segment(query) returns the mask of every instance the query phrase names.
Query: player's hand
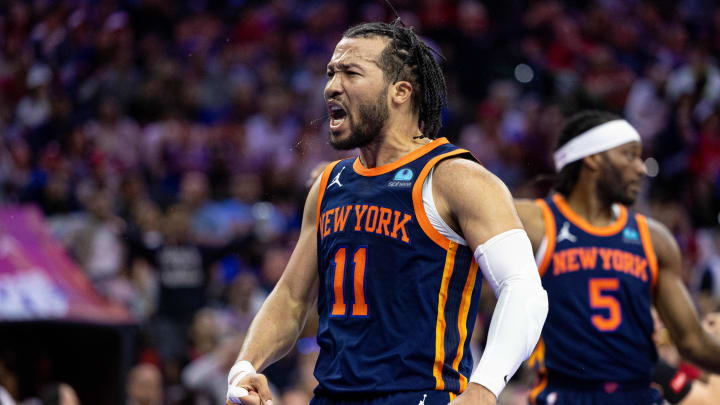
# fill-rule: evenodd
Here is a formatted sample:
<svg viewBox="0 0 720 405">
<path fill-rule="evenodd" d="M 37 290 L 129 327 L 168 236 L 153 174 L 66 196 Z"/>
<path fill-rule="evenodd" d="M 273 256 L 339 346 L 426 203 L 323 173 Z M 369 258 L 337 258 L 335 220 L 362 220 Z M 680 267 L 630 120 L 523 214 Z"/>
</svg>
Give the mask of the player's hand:
<svg viewBox="0 0 720 405">
<path fill-rule="evenodd" d="M 482 385 L 474 383 L 469 383 L 465 391 L 449 404 L 452 405 L 494 405 L 497 403 L 497 399 L 494 394 Z"/>
<path fill-rule="evenodd" d="M 238 404 L 247 405 L 272 405 L 272 397 L 267 379 L 263 374 L 256 373 L 250 364 L 249 368 L 241 367 L 239 371 L 235 370 L 238 365 L 236 364 L 231 371 L 229 377 L 228 391 L 226 399 L 226 405 L 234 405 Z"/>
<path fill-rule="evenodd" d="M 240 379 L 235 386 L 229 386 L 228 395 L 226 405 L 234 405 L 238 404 L 247 405 L 272 405 L 272 398 L 267 379 L 263 374 L 253 374 Z"/>
</svg>

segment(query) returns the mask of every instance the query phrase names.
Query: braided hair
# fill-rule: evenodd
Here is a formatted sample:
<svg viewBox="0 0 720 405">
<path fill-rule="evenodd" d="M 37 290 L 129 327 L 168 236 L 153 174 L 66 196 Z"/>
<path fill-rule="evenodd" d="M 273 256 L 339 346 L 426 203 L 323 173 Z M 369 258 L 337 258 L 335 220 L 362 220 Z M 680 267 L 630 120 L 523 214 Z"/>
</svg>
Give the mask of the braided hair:
<svg viewBox="0 0 720 405">
<path fill-rule="evenodd" d="M 445 104 L 447 90 L 442 70 L 432 54 L 433 50 L 426 45 L 411 28 L 406 27 L 398 20 L 393 24 L 378 22 L 366 23 L 351 27 L 342 36 L 346 38 L 366 38 L 380 36 L 389 38 L 390 42 L 380 54 L 378 64 L 383 71 L 386 82 L 393 83 L 404 81 L 411 83 L 413 90 L 411 98 L 411 107 L 413 112 L 418 114 L 418 125 L 423 133 L 422 137 L 434 139 L 437 135 L 442 125 L 441 118 L 442 110 Z"/>
<path fill-rule="evenodd" d="M 567 120 L 559 136 L 555 151 L 576 137 L 593 128 L 607 122 L 622 119 L 621 117 L 615 114 L 603 111 L 595 110 L 586 110 L 575 114 Z M 582 159 L 565 165 L 556 176 L 554 189 L 565 196 L 569 195 L 578 180 L 582 163 Z"/>
</svg>

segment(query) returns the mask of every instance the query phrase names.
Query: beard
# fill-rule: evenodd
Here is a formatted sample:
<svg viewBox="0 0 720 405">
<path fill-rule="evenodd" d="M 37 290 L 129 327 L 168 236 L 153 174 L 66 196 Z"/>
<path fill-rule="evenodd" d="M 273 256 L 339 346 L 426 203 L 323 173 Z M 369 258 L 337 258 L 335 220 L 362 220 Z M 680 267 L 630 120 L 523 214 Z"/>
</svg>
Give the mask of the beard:
<svg viewBox="0 0 720 405">
<path fill-rule="evenodd" d="M 633 205 L 636 199 L 636 194 L 629 191 L 629 182 L 623 180 L 623 174 L 621 170 L 616 167 L 605 157 L 597 184 L 597 193 L 601 201 L 609 205 L 616 203 L 620 203 L 627 206 Z"/>
<path fill-rule="evenodd" d="M 348 150 L 368 145 L 377 137 L 382 129 L 385 125 L 389 115 L 386 99 L 387 91 L 381 91 L 373 102 L 363 103 L 358 106 L 357 120 L 348 110 L 346 119 L 349 120 L 350 136 L 345 139 L 339 139 L 333 136 L 331 130 L 329 134 L 330 145 L 337 150 Z"/>
</svg>

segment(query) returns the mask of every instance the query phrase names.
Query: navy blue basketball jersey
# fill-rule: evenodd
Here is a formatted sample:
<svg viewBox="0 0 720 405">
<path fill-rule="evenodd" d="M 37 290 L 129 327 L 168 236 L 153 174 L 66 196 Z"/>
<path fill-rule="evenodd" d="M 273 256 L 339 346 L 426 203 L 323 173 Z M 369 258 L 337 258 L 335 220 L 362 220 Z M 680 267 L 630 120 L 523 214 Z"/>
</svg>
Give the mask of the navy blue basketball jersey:
<svg viewBox="0 0 720 405">
<path fill-rule="evenodd" d="M 356 158 L 335 162 L 326 168 L 321 178 L 318 202 L 318 252 L 319 292 L 318 306 L 319 318 L 318 343 L 321 349 L 315 370 L 319 393 L 341 394 L 436 390 L 458 393 L 465 389 L 473 364 L 469 344 L 476 316 L 481 280 L 472 250 L 440 235 L 431 225 L 425 213 L 422 200 L 422 186 L 431 168 L 444 158 L 455 157 L 473 158 L 468 152 L 452 145 L 444 138 L 440 138 L 387 165 L 368 169 Z"/>
<path fill-rule="evenodd" d="M 580 380 L 614 382 L 649 381 L 652 369 L 657 357 L 653 340 L 653 321 L 651 315 L 652 292 L 657 276 L 657 261 L 653 250 L 645 217 L 620 206 L 619 215 L 614 223 L 605 227 L 593 227 L 571 209 L 559 193 L 550 198 L 536 201 L 542 209 L 546 230 L 544 255 L 541 247 L 539 268 L 543 286 L 548 293 L 549 311 L 540 342 L 530 361 L 544 360 L 544 366 L 549 374 Z"/>
</svg>

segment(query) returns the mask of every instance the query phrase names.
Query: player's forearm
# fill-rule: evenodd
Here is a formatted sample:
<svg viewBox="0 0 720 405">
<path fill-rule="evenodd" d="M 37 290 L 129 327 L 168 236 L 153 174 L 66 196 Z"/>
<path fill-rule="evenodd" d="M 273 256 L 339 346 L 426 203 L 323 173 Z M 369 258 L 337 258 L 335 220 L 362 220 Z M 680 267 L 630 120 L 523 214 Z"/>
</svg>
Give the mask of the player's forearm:
<svg viewBox="0 0 720 405">
<path fill-rule="evenodd" d="M 515 373 L 523 361 L 529 357 L 539 338 L 547 313 L 547 295 L 541 287 L 524 282 L 504 288 L 500 295 L 491 321 L 486 348 L 471 381 L 481 384 L 492 391 L 497 395 L 507 382 Z"/>
<path fill-rule="evenodd" d="M 548 310 L 547 294 L 543 288 L 535 265 L 530 242 L 523 230 L 512 230 L 496 236 L 476 249 L 475 256 L 484 276 L 498 296 L 498 301 L 493 314 L 488 335 L 488 341 L 482 357 L 470 380 L 487 388 L 497 396 L 524 360 L 529 357 L 539 338 Z"/>
<path fill-rule="evenodd" d="M 237 360 L 245 360 L 251 362 L 255 369 L 259 372 L 288 353 L 294 344 L 303 328 L 311 305 L 308 303 L 292 299 L 287 291 L 281 288 L 276 288 L 269 296 L 252 322 Z"/>
<path fill-rule="evenodd" d="M 682 356 L 705 370 L 715 373 L 720 373 L 720 341 L 712 336 L 700 330 L 695 336 L 686 337 L 678 343 L 678 348 Z"/>
</svg>

